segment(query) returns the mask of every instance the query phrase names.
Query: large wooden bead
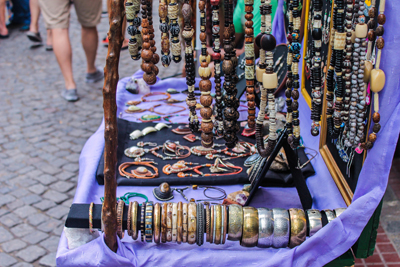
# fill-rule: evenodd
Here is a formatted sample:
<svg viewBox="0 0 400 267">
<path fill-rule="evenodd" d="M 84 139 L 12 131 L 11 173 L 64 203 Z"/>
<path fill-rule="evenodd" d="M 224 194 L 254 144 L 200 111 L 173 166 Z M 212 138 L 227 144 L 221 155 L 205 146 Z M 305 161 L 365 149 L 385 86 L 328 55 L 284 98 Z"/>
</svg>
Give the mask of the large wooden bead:
<svg viewBox="0 0 400 267">
<path fill-rule="evenodd" d="M 384 47 L 384 40 L 382 37 L 380 38 L 376 41 L 376 47 L 379 49 L 383 49 Z"/>
<path fill-rule="evenodd" d="M 204 147 L 208 148 L 212 147 L 213 143 L 213 134 L 212 132 L 208 133 L 207 133 L 203 131 L 201 135 L 202 141 L 203 142 L 201 142 Z"/>
<path fill-rule="evenodd" d="M 369 31 L 367 35 L 369 41 L 374 41 L 376 37 L 375 31 L 372 29 L 370 30 Z"/>
<path fill-rule="evenodd" d="M 189 108 L 194 107 L 195 107 L 197 103 L 196 99 L 186 99 L 186 103 Z"/>
<path fill-rule="evenodd" d="M 204 106 L 211 106 L 213 99 L 211 95 L 201 95 L 200 98 L 200 103 Z"/>
<path fill-rule="evenodd" d="M 369 141 L 374 142 L 376 141 L 376 137 L 377 138 L 375 133 L 371 133 L 369 136 Z"/>
<path fill-rule="evenodd" d="M 233 68 L 233 65 L 231 61 L 229 60 L 224 60 L 222 66 L 223 72 L 227 74 L 232 72 Z"/>
<path fill-rule="evenodd" d="M 200 109 L 200 114 L 202 117 L 203 118 L 211 118 L 212 114 L 212 109 L 209 107 L 204 107 Z"/>
<path fill-rule="evenodd" d="M 153 66 L 155 66 L 151 63 L 143 62 L 141 65 L 141 69 L 146 73 L 151 73 L 153 70 Z"/>
<path fill-rule="evenodd" d="M 378 112 L 374 112 L 372 118 L 374 123 L 378 123 L 380 120 L 380 114 Z"/>
<path fill-rule="evenodd" d="M 375 31 L 377 36 L 382 36 L 384 33 L 384 29 L 382 25 L 379 25 L 376 29 Z"/>
<path fill-rule="evenodd" d="M 368 28 L 367 24 L 364 24 L 366 23 L 361 24 L 360 23 L 356 25 L 355 34 L 357 38 L 364 38 L 366 37 L 368 32 Z"/>
<path fill-rule="evenodd" d="M 167 38 L 162 38 L 161 43 L 163 53 L 164 52 L 170 51 L 169 50 L 169 39 Z"/>
<path fill-rule="evenodd" d="M 211 133 L 213 129 L 214 126 L 212 122 L 206 122 L 202 121 L 201 126 L 202 131 L 205 133 Z"/>
<path fill-rule="evenodd" d="M 201 92 L 207 92 L 211 90 L 212 84 L 210 80 L 201 80 L 199 83 L 199 88 Z"/>
<path fill-rule="evenodd" d="M 200 36 L 200 41 L 202 42 L 206 42 L 206 40 L 207 36 L 205 32 L 201 32 L 199 38 Z"/>
<path fill-rule="evenodd" d="M 266 51 L 272 51 L 276 46 L 276 40 L 274 36 L 270 34 L 264 34 L 261 39 L 261 48 L 265 50 Z"/>
<path fill-rule="evenodd" d="M 205 8 L 206 2 L 204 1 L 199 1 L 199 8 L 200 10 L 204 10 Z"/>
<path fill-rule="evenodd" d="M 144 73 L 143 76 L 144 81 L 148 84 L 151 85 L 155 84 L 157 80 L 157 79 L 156 75 L 153 73 Z"/>
<path fill-rule="evenodd" d="M 149 22 L 147 18 L 143 18 L 142 21 L 141 27 L 142 26 L 144 28 L 150 27 L 149 26 Z"/>
<path fill-rule="evenodd" d="M 386 21 L 386 18 L 384 14 L 379 14 L 377 20 L 380 25 L 384 25 Z"/>
<path fill-rule="evenodd" d="M 185 21 L 189 21 L 189 23 L 192 16 L 192 10 L 191 6 L 187 3 L 184 3 L 182 7 L 182 14 L 185 20 Z"/>
<path fill-rule="evenodd" d="M 167 15 L 168 9 L 166 3 L 162 2 L 163 3 L 159 3 L 159 14 L 160 18 L 165 18 Z M 183 12 L 183 9 L 182 10 Z"/>
<path fill-rule="evenodd" d="M 382 70 L 378 69 L 373 69 L 371 72 L 371 78 L 370 87 L 372 92 L 376 93 L 380 92 L 383 88 L 385 84 L 385 74 Z"/>
<path fill-rule="evenodd" d="M 155 65 L 156 64 L 159 62 L 159 58 L 160 59 L 158 54 L 154 53 L 153 54 L 152 61 Z"/>
<path fill-rule="evenodd" d="M 147 50 L 151 49 L 150 48 L 150 43 L 148 42 L 146 42 L 142 44 L 142 49 Z"/>
<path fill-rule="evenodd" d="M 159 72 L 159 68 L 155 65 L 153 65 L 153 73 L 157 76 Z"/>
<path fill-rule="evenodd" d="M 375 17 L 377 13 L 377 9 L 375 7 L 371 7 L 368 12 L 368 17 L 372 18 L 376 18 Z"/>
<path fill-rule="evenodd" d="M 263 78 L 262 83 L 263 81 L 263 87 L 269 89 L 273 89 L 277 87 L 278 83 L 277 73 L 273 72 L 275 73 L 269 73 L 271 74 L 265 73 L 263 74 Z"/>
<path fill-rule="evenodd" d="M 371 72 L 373 68 L 372 62 L 368 61 L 365 61 L 364 64 L 365 64 L 364 67 L 364 81 L 365 83 L 369 82 L 370 78 Z"/>
<path fill-rule="evenodd" d="M 153 56 L 153 52 L 150 50 L 142 50 L 141 55 L 142 59 L 148 62 L 152 60 Z"/>
</svg>

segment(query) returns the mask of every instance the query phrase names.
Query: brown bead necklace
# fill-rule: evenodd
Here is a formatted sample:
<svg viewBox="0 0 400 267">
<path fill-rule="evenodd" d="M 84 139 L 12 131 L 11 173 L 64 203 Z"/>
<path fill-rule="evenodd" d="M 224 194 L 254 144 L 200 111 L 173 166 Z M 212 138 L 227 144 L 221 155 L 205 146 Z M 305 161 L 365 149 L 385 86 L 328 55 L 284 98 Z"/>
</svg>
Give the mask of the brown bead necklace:
<svg viewBox="0 0 400 267">
<path fill-rule="evenodd" d="M 161 40 L 162 54 L 161 59 L 162 65 L 167 68 L 170 64 L 171 60 L 170 52 L 169 35 L 168 14 L 168 6 L 166 2 L 166 0 L 160 0 L 159 3 L 160 28 L 161 34 Z"/>
<path fill-rule="evenodd" d="M 291 99 L 292 91 L 292 80 L 293 82 L 292 66 L 293 56 L 289 48 L 291 47 L 292 40 L 293 24 L 293 10 L 292 1 L 290 1 L 288 5 L 288 33 L 286 37 L 287 39 L 287 45 L 288 49 L 287 58 L 287 77 L 285 94 L 286 98 L 287 113 L 286 114 L 286 126 L 288 135 L 288 139 L 293 139 L 292 114 L 292 97 Z"/>
<path fill-rule="evenodd" d="M 176 0 L 171 0 L 168 7 L 168 15 L 171 25 L 170 23 L 171 40 L 171 48 L 173 57 L 172 58 L 175 63 L 179 63 L 181 60 L 181 46 L 180 42 L 179 35 L 180 30 L 178 22 L 178 16 L 179 6 Z"/>
</svg>

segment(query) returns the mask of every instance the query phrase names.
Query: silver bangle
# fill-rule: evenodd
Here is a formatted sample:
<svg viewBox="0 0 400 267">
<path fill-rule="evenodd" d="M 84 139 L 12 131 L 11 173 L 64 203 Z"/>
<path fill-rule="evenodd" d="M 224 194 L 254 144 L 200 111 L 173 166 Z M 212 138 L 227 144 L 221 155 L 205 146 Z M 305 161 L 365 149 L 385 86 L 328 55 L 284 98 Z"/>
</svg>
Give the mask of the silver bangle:
<svg viewBox="0 0 400 267">
<path fill-rule="evenodd" d="M 346 209 L 347 208 L 336 208 L 338 209 L 334 209 L 334 210 L 336 217 L 336 218 L 340 216 Z"/>
<path fill-rule="evenodd" d="M 327 217 L 328 223 L 329 223 L 336 218 L 336 216 L 334 212 L 334 211 L 327 209 L 324 210 L 324 211 Z"/>
<path fill-rule="evenodd" d="M 273 211 L 274 226 L 273 237 L 273 247 L 276 248 L 284 248 L 288 246 L 289 240 L 290 230 L 289 213 L 286 209 L 276 208 L 274 208 Z"/>
<path fill-rule="evenodd" d="M 322 227 L 322 219 L 320 211 L 315 209 L 309 209 L 308 211 L 307 209 L 307 213 L 309 224 L 309 236 L 311 237 L 319 231 Z"/>
<path fill-rule="evenodd" d="M 274 231 L 274 224 L 273 213 L 271 209 L 265 208 L 258 208 L 259 222 L 259 229 L 258 242 L 257 246 L 263 248 L 271 247 L 273 245 Z"/>
</svg>

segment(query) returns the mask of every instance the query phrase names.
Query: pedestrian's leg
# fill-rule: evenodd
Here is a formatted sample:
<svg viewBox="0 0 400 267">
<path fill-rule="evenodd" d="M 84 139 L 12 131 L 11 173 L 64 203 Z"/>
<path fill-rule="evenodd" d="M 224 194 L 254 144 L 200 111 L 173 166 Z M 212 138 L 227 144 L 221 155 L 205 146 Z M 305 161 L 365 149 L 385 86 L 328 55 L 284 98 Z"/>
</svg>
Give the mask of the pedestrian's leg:
<svg viewBox="0 0 400 267">
<path fill-rule="evenodd" d="M 34 33 L 38 33 L 39 31 L 39 25 L 38 25 L 40 13 L 40 9 L 39 5 L 38 0 L 30 0 L 29 3 L 31 15 L 31 21 L 29 31 L 30 31 Z"/>
<path fill-rule="evenodd" d="M 95 61 L 97 52 L 98 42 L 98 34 L 96 26 L 92 27 L 86 27 L 82 26 L 81 39 L 82 37 L 82 45 L 86 55 L 87 63 L 87 73 L 95 73 L 97 70 L 95 65 Z"/>
<path fill-rule="evenodd" d="M 67 90 L 72 89 L 76 89 L 76 85 L 73 78 L 72 65 L 72 51 L 69 37 L 69 33 L 68 28 L 64 28 L 60 29 L 52 29 L 52 35 L 53 49 L 55 54 L 62 73 L 65 81 L 65 86 Z"/>
<path fill-rule="evenodd" d="M 47 29 L 47 34 L 46 43 L 48 46 L 52 46 L 53 42 L 52 44 L 52 31 L 49 29 Z"/>
<path fill-rule="evenodd" d="M 0 35 L 5 36 L 9 35 L 8 34 L 8 30 L 5 24 L 6 19 L 5 18 L 6 5 L 5 0 L 0 0 Z"/>
</svg>

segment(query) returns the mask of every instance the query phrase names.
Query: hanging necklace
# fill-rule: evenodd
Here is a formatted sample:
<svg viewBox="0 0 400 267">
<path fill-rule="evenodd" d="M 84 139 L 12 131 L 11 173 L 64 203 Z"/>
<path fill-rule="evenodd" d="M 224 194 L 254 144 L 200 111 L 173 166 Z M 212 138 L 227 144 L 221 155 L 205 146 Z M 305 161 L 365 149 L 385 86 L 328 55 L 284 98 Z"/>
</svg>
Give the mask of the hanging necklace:
<svg viewBox="0 0 400 267">
<path fill-rule="evenodd" d="M 139 27 L 141 23 L 141 19 L 138 16 L 140 9 L 140 0 L 127 0 L 125 4 L 126 18 L 129 25 L 127 28 L 128 33 L 132 36 L 131 37 L 129 41 L 129 52 L 133 60 L 139 60 L 140 58 L 140 52 L 142 44 L 142 39 Z"/>
<path fill-rule="evenodd" d="M 211 71 L 208 65 L 210 61 L 210 57 L 207 52 L 206 39 L 207 41 L 206 26 L 206 14 L 205 10 L 206 2 L 207 1 L 201 0 L 199 1 L 200 19 L 200 26 L 201 34 L 200 32 L 201 48 L 201 55 L 199 59 L 201 64 L 198 70 L 200 76 L 202 80 L 200 81 L 199 86 L 201 93 L 200 102 L 203 106 L 200 111 L 202 119 L 201 126 L 202 132 L 201 136 L 202 142 L 201 140 L 202 145 L 206 148 L 211 148 L 213 145 L 213 123 L 211 119 L 212 114 L 212 110 L 210 107 L 212 104 L 211 87 L 212 85 L 209 79 L 211 76 Z"/>
<path fill-rule="evenodd" d="M 321 68 L 321 64 L 322 28 L 322 0 L 313 0 L 313 9 L 314 9 L 312 37 L 313 39 L 312 53 L 311 82 L 312 94 L 311 121 L 312 119 L 311 134 L 314 136 L 318 136 L 320 127 L 319 122 L 321 120 L 322 104 L 321 79 L 322 73 Z"/>
<path fill-rule="evenodd" d="M 184 19 L 184 27 L 182 35 L 185 41 L 185 61 L 186 79 L 186 83 L 188 87 L 188 95 L 186 101 L 190 111 L 189 122 L 189 127 L 192 132 L 197 132 L 199 128 L 199 123 L 198 118 L 196 114 L 196 105 L 197 103 L 194 92 L 195 86 L 195 69 L 192 43 L 192 39 L 194 32 L 193 28 L 191 24 L 192 10 L 189 0 L 186 0 L 182 7 L 182 12 Z"/>
<path fill-rule="evenodd" d="M 287 39 L 287 45 L 288 49 L 287 58 L 287 77 L 285 94 L 286 98 L 287 113 L 286 114 L 286 125 L 288 136 L 288 141 L 290 145 L 293 139 L 292 110 L 292 98 L 291 100 L 293 79 L 292 68 L 293 56 L 291 52 L 291 48 L 293 27 L 293 9 L 292 0 L 288 4 L 288 33 L 286 37 Z"/>
<path fill-rule="evenodd" d="M 161 41 L 162 53 L 161 60 L 162 64 L 164 67 L 168 67 L 171 61 L 170 51 L 169 36 L 168 14 L 168 7 L 166 1 L 167 0 L 160 0 L 159 3 L 159 8 L 160 24 L 159 28 L 161 32 Z"/>
<path fill-rule="evenodd" d="M 172 36 L 171 43 L 172 56 L 173 60 L 175 63 L 179 63 L 181 60 L 181 46 L 179 38 L 179 34 L 180 30 L 178 22 L 178 16 L 179 6 L 176 0 L 171 0 L 168 7 L 168 16 L 171 23 L 170 26 L 170 31 Z"/>
</svg>

